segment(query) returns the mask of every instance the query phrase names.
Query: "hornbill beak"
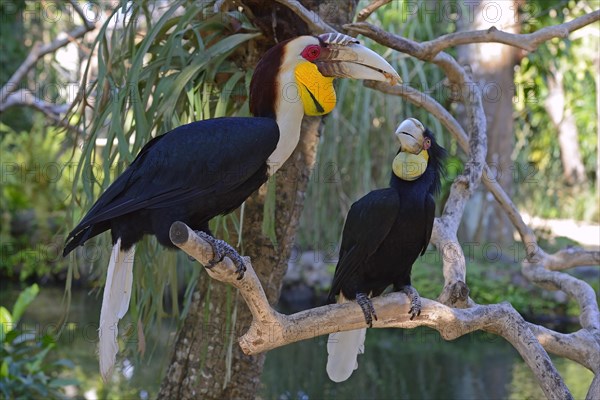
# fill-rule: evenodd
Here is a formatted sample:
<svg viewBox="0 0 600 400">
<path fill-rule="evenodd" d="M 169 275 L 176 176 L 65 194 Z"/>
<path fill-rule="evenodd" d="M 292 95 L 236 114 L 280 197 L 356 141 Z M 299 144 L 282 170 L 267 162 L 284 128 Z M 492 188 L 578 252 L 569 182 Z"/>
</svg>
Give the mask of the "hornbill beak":
<svg viewBox="0 0 600 400">
<path fill-rule="evenodd" d="M 420 121 L 414 118 L 409 118 L 401 122 L 395 132 L 396 136 L 400 142 L 400 151 L 414 154 L 418 154 L 427 147 L 425 142 L 425 138 L 424 134 L 426 129 Z"/>
<path fill-rule="evenodd" d="M 359 41 L 352 37 L 337 33 L 327 33 L 319 36 L 319 39 L 326 44 L 326 46 L 316 61 L 314 62 L 322 75 L 328 77 L 350 78 L 380 81 L 384 81 L 394 85 L 401 82 L 401 78 L 391 65 L 383 58 L 375 52 L 360 44 Z"/>
</svg>

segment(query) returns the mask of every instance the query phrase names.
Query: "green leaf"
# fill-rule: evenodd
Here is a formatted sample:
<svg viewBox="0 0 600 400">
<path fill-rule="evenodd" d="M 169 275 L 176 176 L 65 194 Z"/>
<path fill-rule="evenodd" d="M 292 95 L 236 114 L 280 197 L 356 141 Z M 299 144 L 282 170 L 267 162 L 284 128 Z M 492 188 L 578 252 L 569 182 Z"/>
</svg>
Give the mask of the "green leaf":
<svg viewBox="0 0 600 400">
<path fill-rule="evenodd" d="M 37 284 L 33 284 L 20 293 L 18 298 L 13 307 L 12 315 L 13 323 L 17 324 L 26 309 L 37 296 L 39 292 L 39 287 Z"/>
<path fill-rule="evenodd" d="M 1 378 L 5 378 L 8 377 L 9 371 L 8 363 L 7 360 L 3 360 L 2 364 L 0 368 L 0 376 Z"/>
<path fill-rule="evenodd" d="M 215 43 L 214 45 L 207 49 L 205 53 L 201 55 L 201 59 L 198 63 L 190 65 L 183 70 L 177 77 L 168 95 L 158 109 L 159 114 L 165 113 L 168 110 L 174 109 L 179 97 L 184 91 L 185 86 L 202 70 L 206 67 L 207 63 L 215 58 L 233 51 L 236 47 L 245 42 L 261 35 L 260 33 L 244 33 L 242 34 L 236 34 L 225 38 Z"/>
<path fill-rule="evenodd" d="M 224 86 L 216 106 L 214 118 L 226 116 L 227 106 L 230 103 L 230 97 L 234 90 L 235 86 L 238 82 L 245 74 L 241 71 L 236 71 L 229 79 Z"/>
<path fill-rule="evenodd" d="M 5 335 L 12 330 L 14 326 L 12 317 L 10 312 L 4 307 L 0 305 L 0 343 L 4 343 Z"/>
</svg>

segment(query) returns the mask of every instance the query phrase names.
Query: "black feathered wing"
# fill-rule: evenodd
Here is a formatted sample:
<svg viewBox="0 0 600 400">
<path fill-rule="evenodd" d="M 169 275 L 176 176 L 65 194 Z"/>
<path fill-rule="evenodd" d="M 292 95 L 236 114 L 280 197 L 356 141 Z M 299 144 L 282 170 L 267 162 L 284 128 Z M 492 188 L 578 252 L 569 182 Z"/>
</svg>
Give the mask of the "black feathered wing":
<svg viewBox="0 0 600 400">
<path fill-rule="evenodd" d="M 335 301 L 334 297 L 340 292 L 342 283 L 355 274 L 362 264 L 376 251 L 387 236 L 396 220 L 399 210 L 399 195 L 395 189 L 387 188 L 372 191 L 354 203 L 348 213 L 343 231 L 340 253 L 340 258 L 337 265 L 328 299 L 331 302 Z"/>
<path fill-rule="evenodd" d="M 264 166 L 268 158 L 275 149 L 279 140 L 279 130 L 275 120 L 267 118 L 218 118 L 184 125 L 147 143 L 129 167 L 104 192 L 82 220 L 69 235 L 65 254 L 86 240 L 110 228 L 106 221 L 140 210 L 179 207 L 200 207 L 196 202 L 206 197 L 225 194 L 243 183 Z M 93 229 L 97 224 L 102 225 L 102 229 Z"/>
</svg>

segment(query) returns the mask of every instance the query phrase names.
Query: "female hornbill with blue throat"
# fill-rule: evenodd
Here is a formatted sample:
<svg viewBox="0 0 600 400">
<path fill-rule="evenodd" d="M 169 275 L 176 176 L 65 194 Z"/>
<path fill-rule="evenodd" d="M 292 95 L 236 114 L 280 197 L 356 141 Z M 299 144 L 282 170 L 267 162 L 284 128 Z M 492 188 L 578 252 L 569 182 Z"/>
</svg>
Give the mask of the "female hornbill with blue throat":
<svg viewBox="0 0 600 400">
<path fill-rule="evenodd" d="M 442 163 L 446 153 L 435 141 L 432 133 L 413 117 L 401 122 L 395 133 L 400 143 L 400 148 L 393 162 L 389 188 L 371 191 L 352 205 L 348 213 L 343 231 L 339 257 L 328 299 L 328 303 L 342 302 L 356 299 L 364 314 L 366 323 L 370 327 L 377 315 L 369 297 L 379 296 L 388 286 L 393 285 L 394 290 L 406 293 L 411 302 L 411 320 L 420 314 L 421 304 L 418 293 L 411 285 L 410 276 L 413 264 L 419 255 L 423 255 L 429 243 L 433 227 L 435 212 L 434 194 L 439 191 L 441 183 Z M 330 379 L 336 382 L 346 381 L 358 366 L 357 355 L 364 352 L 366 328 L 330 334 L 328 342 L 328 360 L 326 369 Z"/>
<path fill-rule="evenodd" d="M 102 302 L 99 330 L 100 341 L 99 346 L 100 369 L 105 380 L 110 375 L 118 349 L 117 324 L 129 308 L 133 275 L 132 271 L 135 245 L 146 234 L 154 235 L 163 246 L 175 248 L 169 238 L 169 229 L 174 222 L 181 221 L 200 233 L 214 248 L 214 259 L 206 267 L 210 267 L 227 255 L 235 262 L 241 280 L 245 269 L 242 258 L 226 243 L 212 237 L 207 224 L 214 217 L 235 210 L 274 173 L 279 169 L 292 153 L 299 141 L 303 115 L 324 115 L 331 111 L 336 103 L 333 79 L 339 77 L 385 81 L 396 84 L 400 79 L 396 72 L 384 59 L 349 36 L 334 33 L 317 36 L 301 36 L 278 44 L 266 52 L 256 67 L 250 85 L 250 110 L 255 117 L 219 118 L 189 123 L 148 141 L 130 165 L 102 194 L 81 221 L 68 236 L 63 256 L 93 237 L 110 229 L 113 245 Z"/>
</svg>

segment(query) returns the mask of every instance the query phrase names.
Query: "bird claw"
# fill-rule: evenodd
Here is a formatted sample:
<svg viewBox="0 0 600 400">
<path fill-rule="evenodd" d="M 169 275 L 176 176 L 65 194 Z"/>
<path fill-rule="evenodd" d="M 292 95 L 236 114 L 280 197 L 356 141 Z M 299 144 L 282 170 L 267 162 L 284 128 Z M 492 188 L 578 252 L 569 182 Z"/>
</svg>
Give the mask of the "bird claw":
<svg viewBox="0 0 600 400">
<path fill-rule="evenodd" d="M 422 307 L 420 296 L 414 287 L 409 285 L 402 287 L 401 292 L 405 293 L 409 299 L 411 304 L 411 307 L 408 313 L 411 314 L 410 320 L 412 321 L 416 317 L 420 316 Z"/>
<path fill-rule="evenodd" d="M 365 320 L 369 328 L 371 328 L 373 319 L 378 320 L 378 318 L 373 305 L 371 301 L 366 294 L 362 293 L 357 293 L 356 298 L 357 302 L 361 308 L 365 317 Z"/>
<path fill-rule="evenodd" d="M 206 268 L 211 269 L 217 264 L 223 261 L 226 256 L 230 258 L 236 267 L 236 272 L 238 275 L 237 279 L 240 280 L 243 278 L 246 267 L 243 259 L 235 249 L 225 241 L 216 238 L 202 231 L 196 231 L 196 234 L 211 245 L 213 249 L 213 257 L 205 266 Z"/>
</svg>

